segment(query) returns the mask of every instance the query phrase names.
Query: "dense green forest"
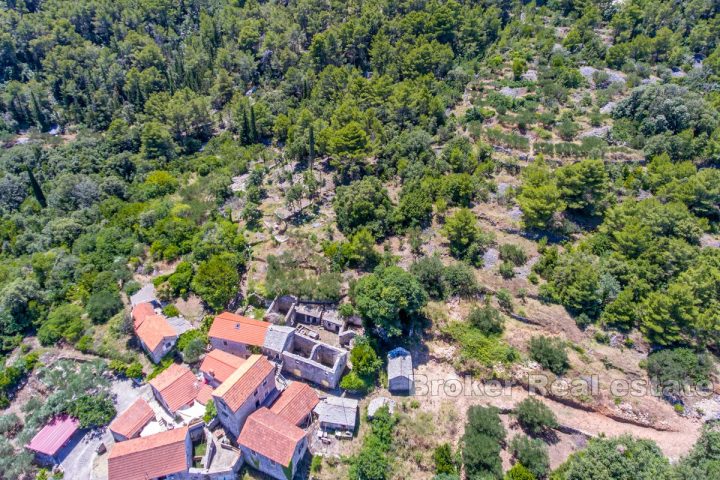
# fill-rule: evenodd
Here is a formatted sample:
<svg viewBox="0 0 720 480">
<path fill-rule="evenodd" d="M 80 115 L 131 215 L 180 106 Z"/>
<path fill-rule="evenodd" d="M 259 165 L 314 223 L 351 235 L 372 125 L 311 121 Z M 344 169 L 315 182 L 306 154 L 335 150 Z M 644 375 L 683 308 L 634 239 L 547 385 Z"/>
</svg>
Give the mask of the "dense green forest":
<svg viewBox="0 0 720 480">
<path fill-rule="evenodd" d="M 477 373 L 492 364 L 517 362 L 523 355 L 502 339 L 503 321 L 528 295 L 527 289 L 491 289 L 475 278 L 493 249 L 499 250 L 498 276 L 509 282 L 527 265 L 530 296 L 563 306 L 581 328 L 627 335 L 637 331 L 651 352 L 645 370 L 668 380 L 711 377 L 710 359 L 720 348 L 720 3 L 714 0 L 537 0 L 366 0 L 181 0 L 6 0 L 0 10 L 0 259 L 0 406 L 5 409 L 38 360 L 20 344 L 31 335 L 44 347 L 68 346 L 135 369 L 138 352 L 105 339 L 129 334 L 126 301 L 161 265 L 172 270 L 152 279 L 163 301 L 198 296 L 208 314 L 286 293 L 321 300 L 346 300 L 344 316 L 361 315 L 370 341 L 357 344 L 369 356 L 433 323 L 429 305 L 455 298 L 489 297 L 466 320 L 442 327 L 442 334 L 462 346 L 458 358 L 464 369 Z M 550 479 L 590 479 L 601 462 L 607 470 L 602 478 L 622 478 L 641 467 L 648 473 L 633 478 L 711 478 L 717 474 L 718 433 L 708 429 L 688 458 L 673 468 L 654 446 L 630 439 L 592 441 L 586 453 L 574 454 Z M 258 235 L 267 231 L 268 197 L 279 184 L 285 209 L 317 215 L 328 205 L 334 222 L 305 238 L 312 257 L 295 250 L 267 256 L 263 279 L 254 279 Z M 468 478 L 503 478 L 498 449 L 505 435 L 470 417 L 461 454 L 442 447 L 437 479 L 457 478 L 461 465 Z M 355 479 L 390 479 L 393 419 L 383 419 L 364 443 L 348 472 Z M 527 249 L 498 241 L 497 234 L 479 223 L 483 204 L 491 201 L 520 210 L 515 233 L 535 243 L 540 257 L 530 266 Z M 511 442 L 518 463 L 505 478 L 545 478 L 549 468 L 540 445 L 521 439 Z M 544 368 L 561 376 L 569 367 L 562 347 L 536 339 L 528 354 Z M 366 392 L 377 383 L 378 360 L 344 378 L 343 388 Z M 616 469 L 603 463 L 621 454 L 615 442 L 626 442 L 638 454 Z M 409 246 L 413 260 L 403 265 L 394 241 Z M 60 400 L 41 412 L 46 417 L 69 408 Z M 422 250 L 438 237 L 443 248 Z M 241 189 L 231 188 L 237 178 L 244 178 Z"/>
</svg>

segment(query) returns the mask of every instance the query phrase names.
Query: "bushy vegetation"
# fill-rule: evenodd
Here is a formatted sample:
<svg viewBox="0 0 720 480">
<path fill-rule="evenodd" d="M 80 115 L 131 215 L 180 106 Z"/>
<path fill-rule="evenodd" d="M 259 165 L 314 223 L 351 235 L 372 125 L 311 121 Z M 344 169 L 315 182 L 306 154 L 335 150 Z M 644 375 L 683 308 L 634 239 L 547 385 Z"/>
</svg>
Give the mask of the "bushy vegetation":
<svg viewBox="0 0 720 480">
<path fill-rule="evenodd" d="M 662 388 L 665 395 L 679 395 L 686 386 L 701 386 L 703 382 L 709 382 L 710 374 L 714 368 L 709 354 L 695 352 L 687 348 L 678 348 L 658 351 L 649 355 L 645 365 L 650 378 L 654 383 Z"/>
<path fill-rule="evenodd" d="M 524 430 L 533 435 L 540 435 L 558 426 L 557 420 L 553 412 L 541 401 L 533 397 L 528 397 L 517 405 L 514 413 L 518 422 Z M 526 466 L 531 467 L 531 465 L 523 462 Z"/>
<path fill-rule="evenodd" d="M 567 461 L 554 472 L 552 478 L 559 480 L 587 480 L 601 478 L 627 480 L 643 478 L 648 479 L 672 479 L 669 461 L 664 457 L 659 449 L 652 441 L 635 439 L 628 436 L 621 436 L 616 438 L 605 438 L 591 439 L 587 447 L 579 452 L 572 454 Z"/>
<path fill-rule="evenodd" d="M 408 329 L 414 318 L 427 301 L 427 295 L 418 280 L 412 275 L 399 267 L 380 267 L 372 273 L 359 279 L 353 288 L 351 294 L 353 302 L 358 312 L 362 317 L 368 330 L 376 332 L 383 337 L 394 337 L 399 336 Z"/>
<path fill-rule="evenodd" d="M 370 341 L 367 337 L 356 337 L 354 341 L 353 347 L 350 352 L 349 360 L 352 365 L 352 371 L 343 377 L 340 383 L 340 387 L 347 390 L 365 392 L 375 385 L 379 371 L 383 365 L 383 361 L 377 354 Z"/>
<path fill-rule="evenodd" d="M 542 336 L 532 337 L 529 343 L 529 347 L 530 357 L 537 362 L 544 368 L 549 370 L 557 375 L 561 375 L 569 368 L 569 364 L 565 344 L 561 339 Z"/>
<path fill-rule="evenodd" d="M 502 464 L 500 456 L 500 443 L 505 441 L 506 433 L 497 411 L 494 407 L 488 407 L 472 406 L 468 411 L 468 418 L 461 441 L 462 447 L 462 457 L 466 475 L 470 478 L 502 478 Z"/>
<path fill-rule="evenodd" d="M 547 446 L 542 440 L 529 438 L 523 435 L 515 435 L 510 442 L 510 450 L 513 456 L 518 463 L 526 468 L 537 478 L 544 478 L 549 471 L 549 458 Z"/>
<path fill-rule="evenodd" d="M 393 431 L 397 420 L 389 412 L 387 406 L 383 406 L 375 413 L 370 427 L 371 431 L 365 436 L 360 452 L 351 459 L 350 463 L 349 478 L 353 480 L 384 480 L 390 478 L 392 459 L 391 453 L 393 438 Z"/>
</svg>

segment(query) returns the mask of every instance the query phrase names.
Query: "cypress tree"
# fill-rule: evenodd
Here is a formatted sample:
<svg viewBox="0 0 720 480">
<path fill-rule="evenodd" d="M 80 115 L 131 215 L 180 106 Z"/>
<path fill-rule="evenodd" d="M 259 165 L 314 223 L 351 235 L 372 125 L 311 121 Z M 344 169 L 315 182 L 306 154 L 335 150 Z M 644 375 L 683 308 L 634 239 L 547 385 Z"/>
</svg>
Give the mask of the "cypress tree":
<svg viewBox="0 0 720 480">
<path fill-rule="evenodd" d="M 241 142 L 243 145 L 247 145 L 251 143 L 250 140 L 250 129 L 247 111 L 247 108 L 243 108 L 242 132 L 241 133 Z"/>
<path fill-rule="evenodd" d="M 256 123 L 254 110 L 254 106 L 250 105 L 250 139 L 251 143 L 256 143 L 257 141 L 257 136 Z"/>
<path fill-rule="evenodd" d="M 313 161 L 315 157 L 315 148 L 314 129 L 312 125 L 312 123 L 309 128 L 309 168 L 312 172 L 313 165 Z"/>
</svg>

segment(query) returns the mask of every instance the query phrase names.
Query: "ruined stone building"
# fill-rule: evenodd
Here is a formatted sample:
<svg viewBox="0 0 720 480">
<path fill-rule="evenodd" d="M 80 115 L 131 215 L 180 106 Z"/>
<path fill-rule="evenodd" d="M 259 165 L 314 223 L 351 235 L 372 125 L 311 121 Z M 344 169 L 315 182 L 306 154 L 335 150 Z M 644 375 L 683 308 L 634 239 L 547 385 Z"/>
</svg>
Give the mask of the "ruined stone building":
<svg viewBox="0 0 720 480">
<path fill-rule="evenodd" d="M 347 361 L 347 351 L 295 332 L 291 339 L 292 341 L 282 353 L 282 370 L 295 376 L 327 388 L 336 388 L 344 371 Z"/>
</svg>

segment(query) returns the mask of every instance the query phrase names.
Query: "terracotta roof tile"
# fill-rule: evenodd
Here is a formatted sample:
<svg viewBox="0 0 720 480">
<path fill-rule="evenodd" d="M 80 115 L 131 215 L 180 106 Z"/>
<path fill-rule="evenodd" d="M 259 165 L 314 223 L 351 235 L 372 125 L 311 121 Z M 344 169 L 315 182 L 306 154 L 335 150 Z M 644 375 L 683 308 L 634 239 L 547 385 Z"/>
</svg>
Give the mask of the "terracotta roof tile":
<svg viewBox="0 0 720 480">
<path fill-rule="evenodd" d="M 200 367 L 200 371 L 204 372 L 218 381 L 221 382 L 225 381 L 232 373 L 244 363 L 245 359 L 218 349 L 214 349 L 205 356 Z"/>
<path fill-rule="evenodd" d="M 31 450 L 52 456 L 56 454 L 78 429 L 80 424 L 78 420 L 72 417 L 65 415 L 60 415 L 50 420 L 32 439 L 26 447 Z"/>
<path fill-rule="evenodd" d="M 296 425 L 300 425 L 313 410 L 319 402 L 319 398 L 314 390 L 306 384 L 297 381 L 292 383 L 283 391 L 278 399 L 272 406 L 270 410 L 274 413 Z"/>
<path fill-rule="evenodd" d="M 238 438 L 238 444 L 256 452 L 284 466 L 289 466 L 298 444 L 305 436 L 304 431 L 264 407 L 249 416 Z"/>
<path fill-rule="evenodd" d="M 249 398 L 268 376 L 273 374 L 274 370 L 274 366 L 265 358 L 260 355 L 252 355 L 213 392 L 213 396 L 221 398 L 231 409 L 234 413 Z M 274 377 L 271 377 L 271 381 L 274 381 Z"/>
<path fill-rule="evenodd" d="M 266 334 L 268 329 L 271 324 L 267 322 L 257 320 L 227 312 L 223 312 L 215 318 L 208 334 L 210 337 L 222 339 L 249 345 L 259 346 L 263 346 Z"/>
<path fill-rule="evenodd" d="M 160 394 L 172 413 L 174 413 L 181 408 L 192 403 L 195 400 L 203 385 L 192 372 L 187 367 L 176 364 L 172 364 L 171 366 L 149 382 Z"/>
<path fill-rule="evenodd" d="M 115 444 L 108 457 L 108 480 L 143 480 L 156 478 L 176 473 L 188 471 L 189 467 L 185 441 L 188 435 L 189 427 L 185 427 L 158 433 L 150 436 L 137 438 Z"/>
<path fill-rule="evenodd" d="M 140 303 L 135 306 L 132 310 L 133 324 L 135 329 L 149 316 L 155 314 L 153 306 L 149 303 Z"/>
<path fill-rule="evenodd" d="M 167 337 L 178 337 L 175 331 L 163 315 L 153 314 L 147 316 L 139 325 L 134 328 L 137 335 L 149 349 L 154 351 Z"/>
<path fill-rule="evenodd" d="M 129 406 L 126 410 L 116 417 L 109 426 L 110 430 L 129 439 L 138 435 L 142 430 L 155 416 L 153 410 L 143 398 L 138 398 L 134 403 Z"/>
<path fill-rule="evenodd" d="M 195 399 L 201 404 L 205 406 L 212 397 L 213 388 L 208 384 L 203 384 L 200 389 Z"/>
</svg>

